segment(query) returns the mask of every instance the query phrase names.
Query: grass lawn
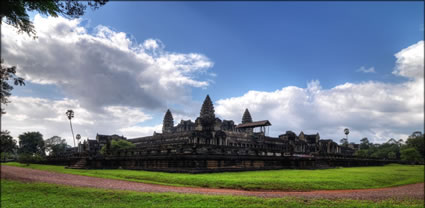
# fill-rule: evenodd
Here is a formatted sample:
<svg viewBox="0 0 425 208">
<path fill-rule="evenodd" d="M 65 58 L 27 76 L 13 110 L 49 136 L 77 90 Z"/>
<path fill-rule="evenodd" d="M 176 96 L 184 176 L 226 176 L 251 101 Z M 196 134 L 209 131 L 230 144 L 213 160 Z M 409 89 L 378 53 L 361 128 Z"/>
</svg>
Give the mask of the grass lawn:
<svg viewBox="0 0 425 208">
<path fill-rule="evenodd" d="M 111 191 L 102 189 L 86 188 L 79 188 L 67 186 L 42 183 L 25 183 L 8 180 L 1 180 L 1 207 L 58 207 L 245 207 L 289 207 L 293 208 L 302 207 L 336 207 L 340 208 L 347 207 L 380 207 L 384 208 L 401 207 L 423 207 L 424 200 L 385 200 L 376 202 L 365 200 L 330 200 L 318 199 L 310 200 L 299 198 L 287 197 L 283 198 L 267 199 L 256 197 L 214 196 L 191 194 L 159 193 L 145 193 L 129 191 Z"/>
<path fill-rule="evenodd" d="M 424 165 L 405 165 L 393 164 L 385 166 L 340 168 L 320 170 L 281 170 L 259 171 L 235 172 L 200 174 L 172 173 L 152 172 L 148 171 L 130 170 L 96 170 L 66 169 L 62 166 L 44 165 L 32 164 L 28 166 L 18 163 L 8 163 L 2 165 L 10 165 L 57 172 L 98 177 L 157 184 L 180 186 L 207 187 L 216 188 L 229 188 L 251 190 L 261 189 L 266 190 L 325 190 L 348 189 L 359 189 L 389 187 L 424 182 Z"/>
</svg>

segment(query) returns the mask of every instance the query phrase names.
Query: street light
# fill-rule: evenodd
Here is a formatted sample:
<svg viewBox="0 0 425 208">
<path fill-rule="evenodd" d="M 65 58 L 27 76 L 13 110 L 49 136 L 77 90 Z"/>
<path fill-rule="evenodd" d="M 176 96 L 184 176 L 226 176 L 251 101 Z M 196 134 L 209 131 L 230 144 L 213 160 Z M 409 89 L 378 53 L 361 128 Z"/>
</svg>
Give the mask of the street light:
<svg viewBox="0 0 425 208">
<path fill-rule="evenodd" d="M 74 143 L 74 147 L 76 146 L 75 143 L 75 139 L 73 130 L 71 120 L 74 116 L 74 114 L 73 110 L 68 110 L 66 113 L 67 116 L 70 122 L 70 125 L 73 138 Z"/>
</svg>

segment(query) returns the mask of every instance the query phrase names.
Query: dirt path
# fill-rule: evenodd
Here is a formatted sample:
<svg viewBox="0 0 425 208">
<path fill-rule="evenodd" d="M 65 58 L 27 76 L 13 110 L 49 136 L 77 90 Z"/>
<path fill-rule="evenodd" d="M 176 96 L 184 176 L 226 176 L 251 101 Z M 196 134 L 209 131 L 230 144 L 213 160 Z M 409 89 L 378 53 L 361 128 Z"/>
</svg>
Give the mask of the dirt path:
<svg viewBox="0 0 425 208">
<path fill-rule="evenodd" d="M 136 182 L 132 182 L 120 180 L 108 179 L 60 173 L 9 166 L 1 166 L 1 178 L 15 180 L 33 182 L 42 182 L 67 185 L 83 187 L 90 187 L 108 189 L 130 190 L 144 192 L 167 192 L 188 193 L 199 194 L 222 195 L 236 195 L 247 196 L 270 197 L 280 197 L 289 196 L 309 198 L 325 198 L 329 199 L 342 198 L 357 199 L 378 200 L 391 198 L 398 199 L 404 199 L 408 198 L 417 199 L 424 199 L 424 183 L 408 185 L 398 187 L 373 189 L 353 190 L 324 190 L 305 192 L 264 191 L 250 191 L 227 189 L 201 188 L 181 187 L 147 184 Z"/>
</svg>

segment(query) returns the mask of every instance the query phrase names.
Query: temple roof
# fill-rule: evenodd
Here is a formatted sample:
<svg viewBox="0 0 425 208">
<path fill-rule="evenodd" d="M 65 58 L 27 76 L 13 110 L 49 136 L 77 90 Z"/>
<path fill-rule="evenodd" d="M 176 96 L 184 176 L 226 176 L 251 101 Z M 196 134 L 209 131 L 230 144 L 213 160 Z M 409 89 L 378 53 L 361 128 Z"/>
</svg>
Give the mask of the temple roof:
<svg viewBox="0 0 425 208">
<path fill-rule="evenodd" d="M 262 121 L 258 121 L 247 123 L 237 125 L 236 128 L 253 128 L 263 126 L 271 126 L 271 124 L 268 120 L 264 120 Z"/>
</svg>

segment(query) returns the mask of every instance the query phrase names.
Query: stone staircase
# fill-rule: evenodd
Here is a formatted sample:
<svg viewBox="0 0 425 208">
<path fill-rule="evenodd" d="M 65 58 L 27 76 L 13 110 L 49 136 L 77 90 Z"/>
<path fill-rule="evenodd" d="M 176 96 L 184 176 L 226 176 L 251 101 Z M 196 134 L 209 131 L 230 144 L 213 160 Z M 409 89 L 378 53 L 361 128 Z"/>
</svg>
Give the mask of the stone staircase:
<svg viewBox="0 0 425 208">
<path fill-rule="evenodd" d="M 68 167 L 68 168 L 73 169 L 86 169 L 87 162 L 86 158 L 83 158 L 79 160 L 74 164 Z"/>
</svg>

